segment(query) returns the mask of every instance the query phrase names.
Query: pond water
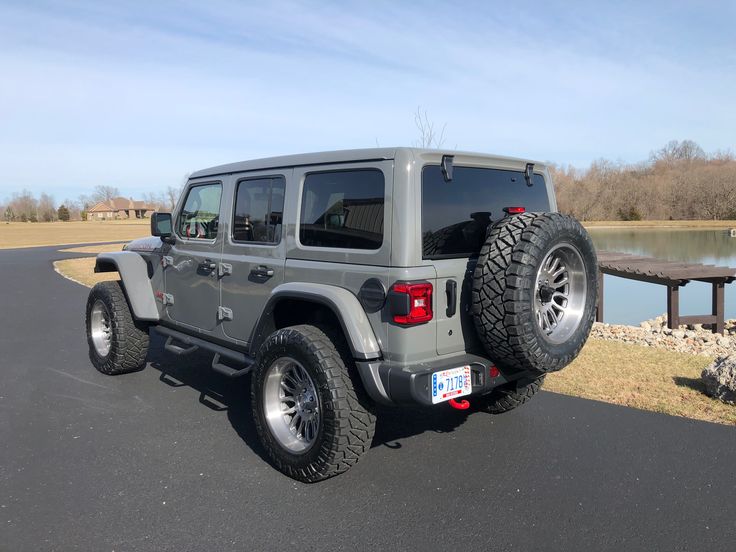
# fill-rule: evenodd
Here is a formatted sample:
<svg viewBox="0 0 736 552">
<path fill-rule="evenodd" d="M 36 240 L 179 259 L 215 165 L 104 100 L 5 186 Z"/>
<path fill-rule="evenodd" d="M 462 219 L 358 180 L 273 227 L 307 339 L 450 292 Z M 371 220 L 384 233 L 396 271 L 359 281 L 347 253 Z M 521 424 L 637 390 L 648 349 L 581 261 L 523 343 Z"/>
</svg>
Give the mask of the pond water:
<svg viewBox="0 0 736 552">
<path fill-rule="evenodd" d="M 629 253 L 665 259 L 736 267 L 736 238 L 730 237 L 727 230 L 663 228 L 588 228 L 597 249 Z M 666 312 L 666 287 L 659 285 L 651 284 L 605 275 L 604 322 L 637 325 L 642 321 Z M 711 284 L 697 282 L 691 282 L 680 289 L 680 311 L 682 315 L 711 313 Z M 725 285 L 725 318 L 736 318 L 736 282 Z"/>
</svg>

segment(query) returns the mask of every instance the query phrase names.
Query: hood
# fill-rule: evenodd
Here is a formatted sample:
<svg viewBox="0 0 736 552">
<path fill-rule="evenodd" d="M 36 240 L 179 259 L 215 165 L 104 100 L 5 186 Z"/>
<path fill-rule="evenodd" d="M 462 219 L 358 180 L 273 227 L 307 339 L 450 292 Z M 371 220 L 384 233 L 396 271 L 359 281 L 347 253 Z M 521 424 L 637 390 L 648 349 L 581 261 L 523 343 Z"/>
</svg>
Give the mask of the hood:
<svg viewBox="0 0 736 552">
<path fill-rule="evenodd" d="M 162 248 L 163 243 L 159 237 L 153 236 L 148 236 L 150 237 L 141 238 L 131 241 L 124 246 L 124 250 L 130 251 L 151 252 L 159 250 Z"/>
</svg>

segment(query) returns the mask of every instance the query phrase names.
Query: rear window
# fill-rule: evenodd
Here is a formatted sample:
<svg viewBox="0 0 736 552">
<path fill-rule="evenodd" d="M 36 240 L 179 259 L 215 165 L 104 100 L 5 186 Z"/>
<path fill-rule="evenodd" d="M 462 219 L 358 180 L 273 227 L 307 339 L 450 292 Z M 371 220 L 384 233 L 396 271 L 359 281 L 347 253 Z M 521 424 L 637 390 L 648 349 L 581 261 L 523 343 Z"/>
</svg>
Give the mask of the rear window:
<svg viewBox="0 0 736 552">
<path fill-rule="evenodd" d="M 384 176 L 380 170 L 365 169 L 310 173 L 305 179 L 302 197 L 299 238 L 302 245 L 328 248 L 379 249 L 383 241 L 384 211 Z"/>
<path fill-rule="evenodd" d="M 533 178 L 533 186 L 527 186 L 523 172 L 507 170 L 454 166 L 452 182 L 445 182 L 439 165 L 424 166 L 422 173 L 422 224 L 423 258 L 428 259 L 466 257 L 478 254 L 485 239 L 487 225 L 505 216 L 503 207 L 522 206 L 528 211 L 548 211 L 550 207 L 543 175 L 535 174 Z"/>
</svg>

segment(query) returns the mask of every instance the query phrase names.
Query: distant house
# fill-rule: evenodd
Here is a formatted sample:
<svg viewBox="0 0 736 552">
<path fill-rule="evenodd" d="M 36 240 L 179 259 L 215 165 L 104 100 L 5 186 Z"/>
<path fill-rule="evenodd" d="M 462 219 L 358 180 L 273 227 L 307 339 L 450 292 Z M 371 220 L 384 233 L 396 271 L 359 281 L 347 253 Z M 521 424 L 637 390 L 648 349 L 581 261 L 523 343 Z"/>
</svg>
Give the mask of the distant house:
<svg viewBox="0 0 736 552">
<path fill-rule="evenodd" d="M 155 207 L 142 201 L 137 201 L 121 197 L 116 197 L 109 200 L 98 203 L 88 210 L 88 215 L 87 220 L 96 220 L 135 219 L 149 218 Z"/>
</svg>

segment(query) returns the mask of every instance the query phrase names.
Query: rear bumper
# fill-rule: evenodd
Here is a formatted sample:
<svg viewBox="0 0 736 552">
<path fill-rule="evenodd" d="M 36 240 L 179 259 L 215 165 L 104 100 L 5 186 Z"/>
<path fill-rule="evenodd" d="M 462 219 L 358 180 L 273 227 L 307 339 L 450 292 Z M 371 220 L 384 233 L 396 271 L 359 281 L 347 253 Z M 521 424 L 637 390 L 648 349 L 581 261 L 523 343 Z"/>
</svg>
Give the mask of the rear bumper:
<svg viewBox="0 0 736 552">
<path fill-rule="evenodd" d="M 431 375 L 437 371 L 469 365 L 471 369 L 472 385 L 472 395 L 484 394 L 509 381 L 501 374 L 495 377 L 490 377 L 490 368 L 494 362 L 480 355 L 466 354 L 430 362 L 410 365 L 394 363 L 382 360 L 366 361 L 356 361 L 357 366 L 366 391 L 373 400 L 381 404 L 400 405 L 433 405 L 431 398 Z"/>
</svg>

